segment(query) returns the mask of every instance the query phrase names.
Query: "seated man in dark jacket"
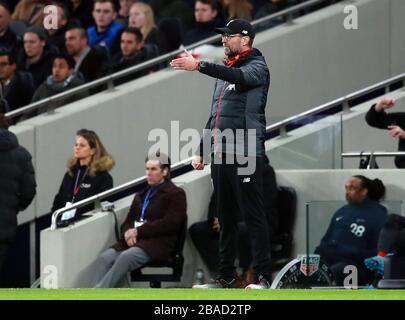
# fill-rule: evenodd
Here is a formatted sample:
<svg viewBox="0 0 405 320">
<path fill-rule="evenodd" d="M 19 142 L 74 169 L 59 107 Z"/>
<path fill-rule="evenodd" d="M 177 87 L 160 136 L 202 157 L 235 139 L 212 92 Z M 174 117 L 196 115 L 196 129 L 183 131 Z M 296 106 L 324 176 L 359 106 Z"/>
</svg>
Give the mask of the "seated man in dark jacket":
<svg viewBox="0 0 405 320">
<path fill-rule="evenodd" d="M 376 104 L 372 105 L 370 109 L 366 115 L 366 121 L 369 125 L 380 129 L 384 129 L 388 130 L 391 137 L 398 140 L 398 151 L 405 151 L 405 112 L 386 113 L 385 110 L 391 108 L 395 105 L 395 100 L 387 98 L 383 98 Z M 405 156 L 395 156 L 395 164 L 397 168 L 405 168 Z"/>
<path fill-rule="evenodd" d="M 20 53 L 17 60 L 18 69 L 30 72 L 33 78 L 35 88 L 38 88 L 41 83 L 51 74 L 53 58 L 57 51 L 54 47 L 49 46 L 47 43 L 47 36 L 45 32 L 42 28 L 34 26 L 29 28 L 24 34 L 24 49 Z"/>
<path fill-rule="evenodd" d="M 12 132 L 8 131 L 9 123 L 2 113 L 0 116 L 0 208 L 0 270 L 8 248 L 15 239 L 17 228 L 17 216 L 18 212 L 26 209 L 32 201 L 36 193 L 36 185 L 35 176 L 30 153 L 23 147 L 19 145 L 17 138 Z"/>
<path fill-rule="evenodd" d="M 377 179 L 372 180 L 360 175 L 355 175 L 348 180 L 345 186 L 346 191 L 345 193 L 348 204 L 339 209 L 334 215 L 327 231 L 315 251 L 330 267 L 336 279 L 337 285 L 343 285 L 345 275 L 344 270 L 347 265 L 352 265 L 357 267 L 358 275 L 358 284 L 362 285 L 373 282 L 375 276 L 364 266 L 364 259 L 377 253 L 377 244 L 380 231 L 387 217 L 387 209 L 378 202 L 385 195 L 385 188 L 381 180 Z"/>
<path fill-rule="evenodd" d="M 139 29 L 135 28 L 126 28 L 123 32 L 121 36 L 121 41 L 120 45 L 121 51 L 114 56 L 112 60 L 112 72 L 114 73 L 122 70 L 136 65 L 146 61 L 157 56 L 157 50 L 155 55 L 149 54 L 146 46 L 151 46 L 149 45 L 143 45 L 143 38 L 142 34 Z M 140 77 L 146 75 L 151 72 L 151 68 L 146 68 L 123 78 L 118 81 L 121 83 L 126 82 Z"/>
<path fill-rule="evenodd" d="M 148 186 L 142 191 L 136 194 L 126 218 L 121 227 L 121 238 L 119 242 L 102 253 L 96 262 L 96 268 L 93 281 L 95 287 L 115 287 L 124 279 L 128 272 L 138 269 L 150 261 L 164 261 L 168 259 L 175 246 L 176 242 L 186 218 L 186 196 L 184 190 L 174 185 L 170 179 L 170 159 L 165 155 L 159 154 L 155 156 L 148 156 L 146 160 L 146 173 Z"/>
<path fill-rule="evenodd" d="M 93 81 L 106 75 L 108 62 L 108 56 L 106 52 L 96 47 L 91 48 L 88 44 L 88 40 L 86 31 L 83 28 L 75 27 L 68 30 L 65 35 L 65 43 L 68 54 L 75 60 L 75 73 L 80 73 L 86 82 Z"/>
<path fill-rule="evenodd" d="M 15 110 L 29 104 L 34 92 L 34 86 L 32 77 L 29 72 L 20 71 L 16 71 L 16 66 L 15 55 L 11 51 L 0 49 L 0 80 L 3 87 L 3 97 L 7 102 L 8 110 L 0 110 L 3 113 Z"/>
<path fill-rule="evenodd" d="M 83 80 L 76 76 L 74 72 L 74 60 L 70 56 L 63 54 L 59 54 L 54 58 L 52 70 L 52 74 L 43 82 L 35 92 L 31 102 L 35 102 L 49 97 L 62 92 L 66 91 L 82 84 L 84 84 Z M 86 96 L 86 94 L 81 94 L 79 95 L 70 97 L 63 100 L 62 102 L 58 103 L 58 106 L 62 104 L 67 104 L 80 98 Z M 51 107 L 57 107 L 54 102 Z"/>
</svg>

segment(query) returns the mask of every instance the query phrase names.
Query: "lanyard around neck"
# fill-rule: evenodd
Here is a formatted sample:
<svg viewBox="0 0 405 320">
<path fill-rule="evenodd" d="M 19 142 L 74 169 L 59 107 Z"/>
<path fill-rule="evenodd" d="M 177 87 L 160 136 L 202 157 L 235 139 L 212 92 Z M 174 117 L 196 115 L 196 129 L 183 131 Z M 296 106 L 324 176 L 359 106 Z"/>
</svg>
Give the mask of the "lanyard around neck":
<svg viewBox="0 0 405 320">
<path fill-rule="evenodd" d="M 151 187 L 148 191 L 143 203 L 141 214 L 140 221 L 144 221 L 145 213 L 148 206 L 149 206 L 150 200 L 157 192 L 157 189 Z"/>
<path fill-rule="evenodd" d="M 81 178 L 80 177 L 81 170 L 80 168 L 79 168 L 77 173 L 74 187 L 73 191 L 72 204 L 74 201 L 76 196 L 80 191 L 80 186 L 81 184 L 84 180 L 88 172 L 88 168 L 87 167 L 82 177 Z M 79 177 L 80 178 L 80 182 L 79 179 Z"/>
</svg>

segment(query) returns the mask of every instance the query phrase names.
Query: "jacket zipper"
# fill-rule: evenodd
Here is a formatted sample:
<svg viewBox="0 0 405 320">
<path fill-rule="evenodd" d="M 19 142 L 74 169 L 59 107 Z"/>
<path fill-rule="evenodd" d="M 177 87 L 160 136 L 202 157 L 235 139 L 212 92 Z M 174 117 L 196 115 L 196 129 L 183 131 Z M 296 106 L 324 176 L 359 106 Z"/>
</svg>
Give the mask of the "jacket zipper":
<svg viewBox="0 0 405 320">
<path fill-rule="evenodd" d="M 222 105 L 222 100 L 226 86 L 227 82 L 225 82 L 223 86 L 222 90 L 219 97 L 217 110 L 215 119 L 214 123 L 214 154 L 217 150 L 218 144 L 218 139 L 217 130 L 215 130 L 217 128 L 218 120 Z"/>
</svg>

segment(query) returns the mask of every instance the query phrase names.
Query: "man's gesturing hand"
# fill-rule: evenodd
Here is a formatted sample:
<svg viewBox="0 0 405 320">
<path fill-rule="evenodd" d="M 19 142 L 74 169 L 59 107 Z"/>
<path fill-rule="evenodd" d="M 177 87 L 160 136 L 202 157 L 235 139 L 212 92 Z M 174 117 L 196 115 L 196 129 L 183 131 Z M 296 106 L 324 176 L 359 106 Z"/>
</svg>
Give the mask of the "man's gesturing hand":
<svg viewBox="0 0 405 320">
<path fill-rule="evenodd" d="M 198 60 L 193 57 L 187 50 L 184 51 L 186 55 L 187 56 L 175 59 L 174 59 L 170 62 L 170 66 L 176 70 L 182 70 L 193 71 L 197 69 L 198 67 Z"/>
<path fill-rule="evenodd" d="M 204 168 L 203 158 L 200 156 L 195 156 L 191 163 L 194 169 L 197 170 L 203 170 Z"/>
<path fill-rule="evenodd" d="M 395 100 L 393 99 L 387 98 L 383 98 L 376 104 L 375 109 L 377 112 L 381 112 L 383 110 L 393 107 L 395 104 Z"/>
</svg>

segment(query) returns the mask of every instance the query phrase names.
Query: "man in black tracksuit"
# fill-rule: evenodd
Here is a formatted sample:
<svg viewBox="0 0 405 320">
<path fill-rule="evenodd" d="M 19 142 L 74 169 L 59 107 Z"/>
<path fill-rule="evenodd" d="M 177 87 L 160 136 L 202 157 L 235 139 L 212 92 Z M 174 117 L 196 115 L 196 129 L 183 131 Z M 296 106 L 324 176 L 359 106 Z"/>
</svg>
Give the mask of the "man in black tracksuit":
<svg viewBox="0 0 405 320">
<path fill-rule="evenodd" d="M 217 212 L 221 223 L 220 240 L 220 260 L 219 277 L 212 283 L 202 286 L 202 288 L 226 288 L 233 287 L 235 282 L 235 271 L 234 262 L 236 257 L 237 227 L 237 215 L 232 208 L 231 203 L 236 203 L 246 222 L 251 242 L 255 284 L 250 284 L 248 288 L 261 289 L 269 287 L 270 275 L 270 253 L 269 232 L 263 204 L 263 180 L 262 175 L 265 152 L 264 146 L 266 121 L 265 116 L 265 109 L 270 81 L 269 71 L 263 56 L 258 49 L 251 48 L 255 34 L 251 23 L 241 19 L 230 20 L 225 28 L 215 29 L 222 34 L 222 42 L 227 59 L 224 66 L 197 60 L 189 54 L 185 57 L 172 60 L 171 65 L 176 70 L 198 71 L 209 76 L 216 78 L 216 82 L 211 111 L 204 135 L 209 131 L 209 139 L 210 150 L 206 150 L 207 140 L 203 139 L 198 156 L 192 162 L 194 169 L 201 170 L 208 154 L 213 153 L 211 172 L 217 203 Z"/>
<path fill-rule="evenodd" d="M 389 130 L 389 133 L 391 137 L 398 139 L 398 151 L 402 152 L 405 151 L 405 112 L 386 113 L 385 110 L 390 108 L 395 105 L 395 100 L 387 98 L 382 98 L 378 103 L 371 106 L 365 117 L 366 121 L 369 125 L 377 128 Z M 397 168 L 405 168 L 405 156 L 395 156 L 395 164 Z"/>
<path fill-rule="evenodd" d="M 8 131 L 9 123 L 0 112 L 0 207 L 0 269 L 5 258 L 6 252 L 16 236 L 17 226 L 17 213 L 22 210 L 26 209 L 32 201 L 36 193 L 36 186 L 34 170 L 32 163 L 31 156 L 25 148 L 19 145 L 17 138 L 12 132 Z"/>
</svg>

